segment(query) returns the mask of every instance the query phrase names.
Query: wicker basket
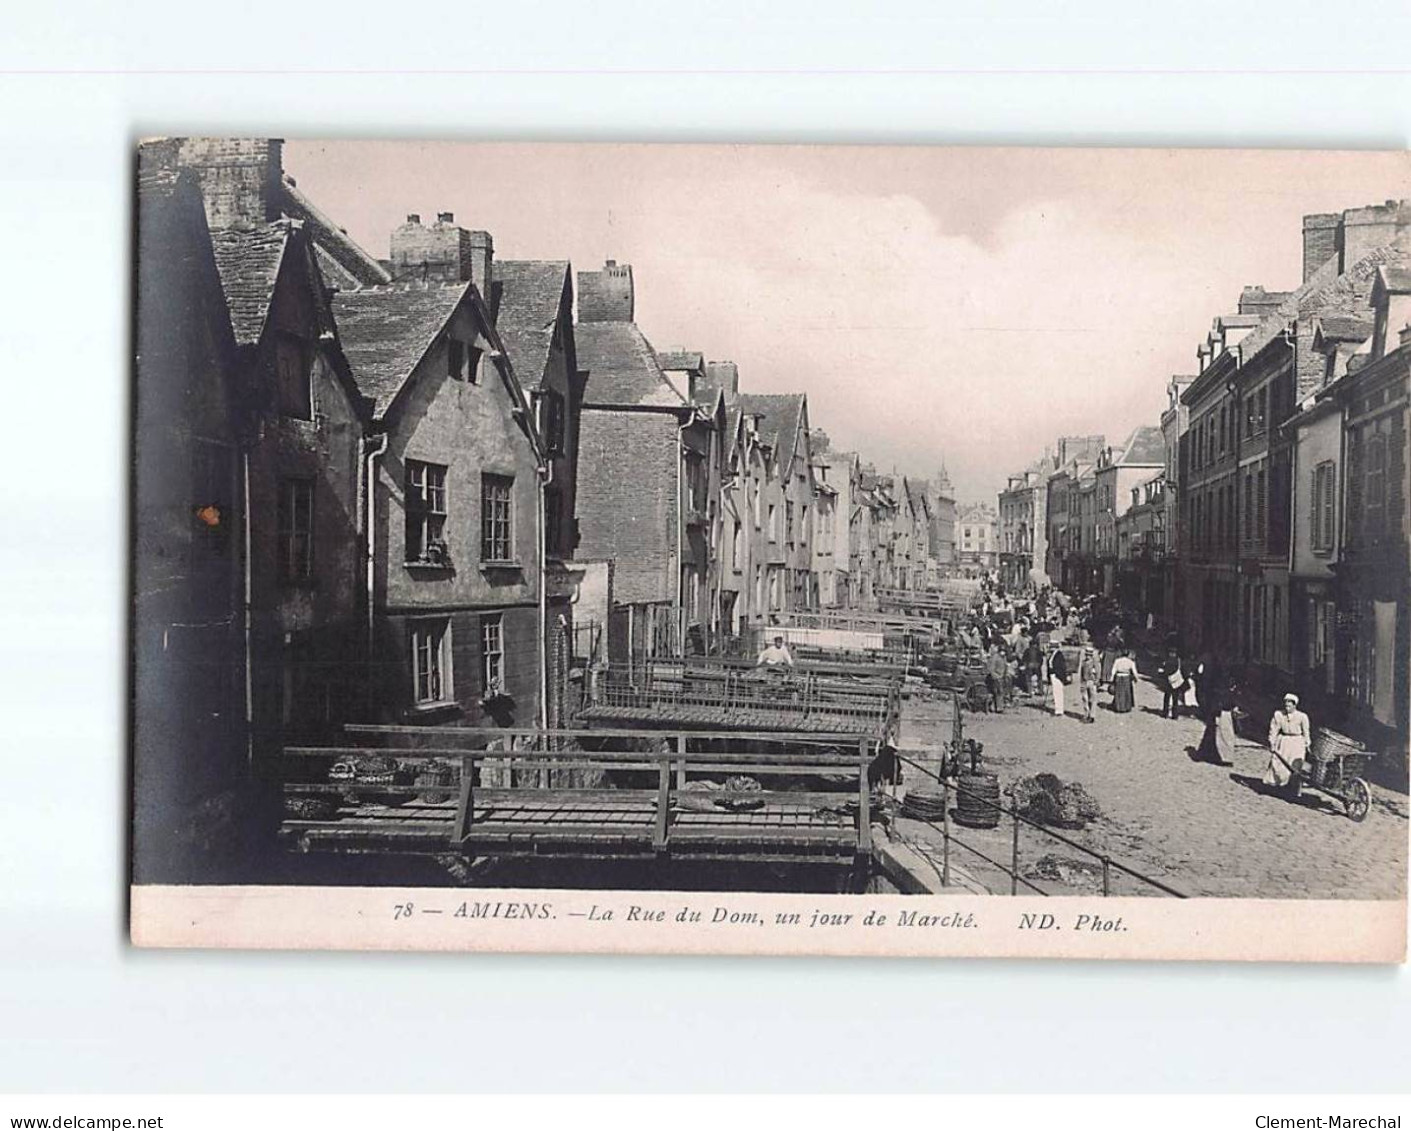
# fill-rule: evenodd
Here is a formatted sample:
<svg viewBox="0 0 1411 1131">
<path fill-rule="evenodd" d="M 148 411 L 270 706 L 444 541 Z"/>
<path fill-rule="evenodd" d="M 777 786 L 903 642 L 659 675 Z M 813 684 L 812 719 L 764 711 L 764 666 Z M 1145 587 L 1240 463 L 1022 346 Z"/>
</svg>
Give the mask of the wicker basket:
<svg viewBox="0 0 1411 1131">
<path fill-rule="evenodd" d="M 1344 735 L 1328 729 L 1319 729 L 1313 738 L 1310 752 L 1312 757 L 1320 761 L 1328 761 L 1341 757 L 1366 755 L 1366 750 L 1363 745 Z"/>
</svg>

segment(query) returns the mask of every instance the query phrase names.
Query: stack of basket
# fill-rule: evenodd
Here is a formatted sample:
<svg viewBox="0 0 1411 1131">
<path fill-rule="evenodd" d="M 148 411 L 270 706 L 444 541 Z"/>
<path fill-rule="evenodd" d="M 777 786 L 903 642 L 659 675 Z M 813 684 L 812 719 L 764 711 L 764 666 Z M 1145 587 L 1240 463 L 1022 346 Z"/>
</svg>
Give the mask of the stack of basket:
<svg viewBox="0 0 1411 1131">
<path fill-rule="evenodd" d="M 935 823 L 943 820 L 946 801 L 944 794 L 917 790 L 908 790 L 902 803 L 902 816 L 913 819 Z"/>
<path fill-rule="evenodd" d="M 998 825 L 1001 817 L 999 780 L 997 775 L 988 773 L 959 775 L 955 819 L 961 824 L 975 828 L 993 828 Z"/>
</svg>

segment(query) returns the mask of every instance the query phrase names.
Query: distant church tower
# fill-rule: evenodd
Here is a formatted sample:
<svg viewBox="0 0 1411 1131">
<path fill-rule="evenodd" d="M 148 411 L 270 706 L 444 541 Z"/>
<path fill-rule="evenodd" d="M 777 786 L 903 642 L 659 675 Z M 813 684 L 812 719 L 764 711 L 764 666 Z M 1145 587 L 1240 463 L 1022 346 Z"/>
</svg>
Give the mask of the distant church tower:
<svg viewBox="0 0 1411 1131">
<path fill-rule="evenodd" d="M 934 488 L 937 495 L 941 497 L 954 498 L 953 486 L 949 478 L 944 458 L 942 458 L 934 483 Z"/>
</svg>

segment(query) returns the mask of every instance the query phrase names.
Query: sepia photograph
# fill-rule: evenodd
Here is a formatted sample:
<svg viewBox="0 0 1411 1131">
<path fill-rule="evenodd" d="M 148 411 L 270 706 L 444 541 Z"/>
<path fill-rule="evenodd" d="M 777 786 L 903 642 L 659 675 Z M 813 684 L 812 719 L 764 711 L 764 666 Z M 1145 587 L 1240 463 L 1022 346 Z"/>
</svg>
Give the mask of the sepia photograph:
<svg viewBox="0 0 1411 1131">
<path fill-rule="evenodd" d="M 961 953 L 1400 961 L 1404 958 L 1411 677 L 1411 160 L 1406 152 L 532 143 L 160 135 L 133 145 L 130 712 L 132 938 L 140 945 L 666 950 L 779 953 Z"/>
</svg>

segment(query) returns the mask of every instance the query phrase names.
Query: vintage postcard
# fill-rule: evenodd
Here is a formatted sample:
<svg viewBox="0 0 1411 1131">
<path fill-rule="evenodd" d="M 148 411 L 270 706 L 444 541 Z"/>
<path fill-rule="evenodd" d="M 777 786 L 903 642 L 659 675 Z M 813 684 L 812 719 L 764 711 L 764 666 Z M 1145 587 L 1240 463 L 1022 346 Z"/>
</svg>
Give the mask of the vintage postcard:
<svg viewBox="0 0 1411 1131">
<path fill-rule="evenodd" d="M 135 146 L 131 937 L 140 946 L 1203 959 L 1395 962 L 1405 959 L 1410 659 L 1411 162 L 1405 152 L 1347 152 L 516 144 L 159 136 Z"/>
</svg>

